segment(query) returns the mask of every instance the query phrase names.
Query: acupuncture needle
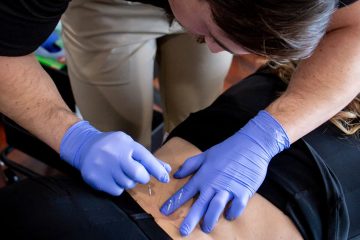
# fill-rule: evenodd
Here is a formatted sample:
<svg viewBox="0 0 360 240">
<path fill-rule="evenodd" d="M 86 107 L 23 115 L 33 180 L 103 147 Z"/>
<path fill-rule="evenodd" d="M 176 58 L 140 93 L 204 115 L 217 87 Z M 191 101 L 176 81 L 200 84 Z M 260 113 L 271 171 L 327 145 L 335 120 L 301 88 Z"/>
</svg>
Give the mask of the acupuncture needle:
<svg viewBox="0 0 360 240">
<path fill-rule="evenodd" d="M 149 196 L 152 196 L 152 189 L 150 184 L 148 184 L 148 190 Z"/>
</svg>

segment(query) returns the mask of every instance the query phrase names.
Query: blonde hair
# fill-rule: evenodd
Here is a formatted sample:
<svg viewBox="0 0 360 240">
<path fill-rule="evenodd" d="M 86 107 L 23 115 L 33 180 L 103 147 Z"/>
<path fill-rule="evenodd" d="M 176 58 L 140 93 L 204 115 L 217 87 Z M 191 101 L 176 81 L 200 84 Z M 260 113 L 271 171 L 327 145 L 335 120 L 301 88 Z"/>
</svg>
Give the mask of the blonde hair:
<svg viewBox="0 0 360 240">
<path fill-rule="evenodd" d="M 344 133 L 347 135 L 353 135 L 355 134 L 360 135 L 360 93 L 356 98 L 341 111 L 329 120 Z M 293 61 L 287 62 L 282 62 L 268 61 L 267 65 L 272 69 L 272 72 L 279 76 L 280 79 L 287 84 L 288 84 L 291 78 L 292 74 L 296 68 L 297 62 Z"/>
</svg>

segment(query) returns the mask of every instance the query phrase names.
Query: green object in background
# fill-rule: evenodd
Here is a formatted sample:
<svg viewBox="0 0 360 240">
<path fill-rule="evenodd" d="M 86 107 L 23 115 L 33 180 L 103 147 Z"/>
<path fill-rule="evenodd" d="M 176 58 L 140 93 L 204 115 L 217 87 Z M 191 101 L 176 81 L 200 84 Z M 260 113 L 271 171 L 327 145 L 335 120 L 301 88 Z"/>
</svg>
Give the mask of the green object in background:
<svg viewBox="0 0 360 240">
<path fill-rule="evenodd" d="M 63 60 L 64 56 L 64 47 L 63 42 L 60 36 L 61 36 L 61 23 L 60 20 L 53 32 L 43 44 L 35 51 L 35 55 L 37 59 L 40 63 L 41 65 L 57 70 L 62 70 L 66 67 L 66 63 L 62 62 Z M 61 59 L 62 61 L 58 61 Z"/>
<path fill-rule="evenodd" d="M 43 65 L 49 67 L 50 67 L 57 70 L 62 70 L 65 66 L 66 64 L 60 62 L 55 59 L 51 58 L 43 57 L 45 56 L 36 55 L 37 60 Z"/>
</svg>

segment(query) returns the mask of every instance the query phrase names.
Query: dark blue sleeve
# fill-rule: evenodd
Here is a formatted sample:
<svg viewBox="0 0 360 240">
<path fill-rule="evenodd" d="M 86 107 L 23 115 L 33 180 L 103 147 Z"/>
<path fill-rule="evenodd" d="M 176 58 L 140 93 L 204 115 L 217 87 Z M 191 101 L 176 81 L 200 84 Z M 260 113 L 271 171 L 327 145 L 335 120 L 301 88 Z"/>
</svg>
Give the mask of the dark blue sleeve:
<svg viewBox="0 0 360 240">
<path fill-rule="evenodd" d="M 20 56 L 29 54 L 35 51 L 47 38 L 52 32 L 58 23 L 70 0 L 1 0 L 0 3 L 0 56 Z"/>
</svg>

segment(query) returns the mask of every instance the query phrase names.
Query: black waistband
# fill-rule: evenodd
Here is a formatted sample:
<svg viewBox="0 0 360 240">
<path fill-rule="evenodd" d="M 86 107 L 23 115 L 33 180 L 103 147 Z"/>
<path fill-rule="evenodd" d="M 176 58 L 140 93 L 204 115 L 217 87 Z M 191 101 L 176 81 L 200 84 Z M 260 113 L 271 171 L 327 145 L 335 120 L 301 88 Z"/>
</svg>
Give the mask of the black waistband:
<svg viewBox="0 0 360 240">
<path fill-rule="evenodd" d="M 167 240 L 172 239 L 155 221 L 152 215 L 145 212 L 137 202 L 131 197 L 129 193 L 125 192 L 119 197 L 113 198 L 113 202 L 123 210 L 137 225 L 149 239 L 154 240 Z"/>
</svg>

